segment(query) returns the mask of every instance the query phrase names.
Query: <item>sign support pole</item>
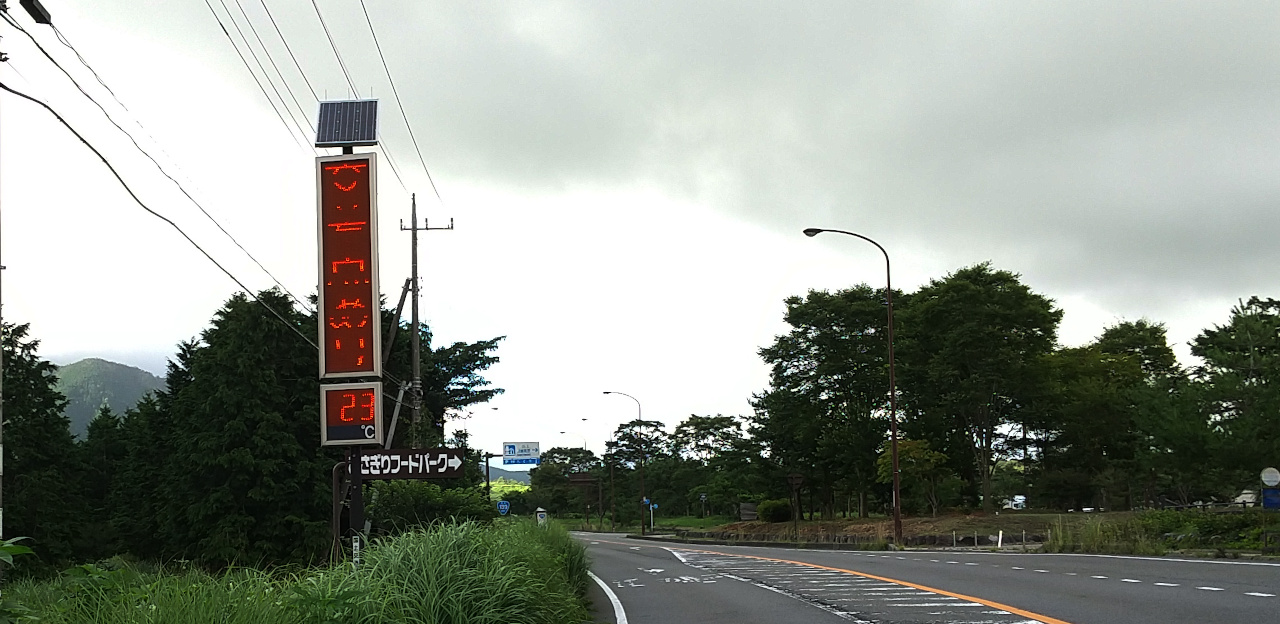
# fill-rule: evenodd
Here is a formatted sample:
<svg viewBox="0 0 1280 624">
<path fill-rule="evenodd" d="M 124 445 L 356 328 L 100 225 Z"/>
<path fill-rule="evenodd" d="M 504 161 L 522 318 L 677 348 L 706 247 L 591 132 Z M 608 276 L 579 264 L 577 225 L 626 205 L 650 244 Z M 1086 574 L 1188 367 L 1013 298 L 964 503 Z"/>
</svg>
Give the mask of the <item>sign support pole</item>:
<svg viewBox="0 0 1280 624">
<path fill-rule="evenodd" d="M 361 473 L 361 447 L 355 445 L 350 452 L 348 467 L 350 471 L 351 495 L 351 500 L 349 518 L 350 529 L 353 533 L 353 540 L 359 540 L 363 535 L 365 520 Z"/>
</svg>

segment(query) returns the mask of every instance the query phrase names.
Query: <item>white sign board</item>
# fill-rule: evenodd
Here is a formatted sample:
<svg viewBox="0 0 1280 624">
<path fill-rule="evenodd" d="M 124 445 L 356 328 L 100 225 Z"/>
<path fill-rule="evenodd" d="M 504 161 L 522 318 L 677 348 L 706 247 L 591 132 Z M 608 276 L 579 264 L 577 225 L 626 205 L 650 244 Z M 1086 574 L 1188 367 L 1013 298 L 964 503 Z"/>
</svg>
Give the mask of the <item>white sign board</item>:
<svg viewBox="0 0 1280 624">
<path fill-rule="evenodd" d="M 1280 470 L 1271 467 L 1264 469 L 1261 473 L 1261 479 L 1264 484 L 1269 487 L 1273 487 L 1280 484 Z"/>
<path fill-rule="evenodd" d="M 540 452 L 539 443 L 535 442 L 503 442 L 503 465 L 516 464 L 531 464 L 536 465 L 540 464 Z"/>
</svg>

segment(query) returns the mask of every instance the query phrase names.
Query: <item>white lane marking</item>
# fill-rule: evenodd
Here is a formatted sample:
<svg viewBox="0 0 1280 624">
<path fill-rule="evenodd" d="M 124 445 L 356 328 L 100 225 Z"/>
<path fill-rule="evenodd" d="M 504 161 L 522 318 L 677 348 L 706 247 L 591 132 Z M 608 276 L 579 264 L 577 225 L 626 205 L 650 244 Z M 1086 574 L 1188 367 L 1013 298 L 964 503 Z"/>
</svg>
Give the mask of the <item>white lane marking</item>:
<svg viewBox="0 0 1280 624">
<path fill-rule="evenodd" d="M 1173 583 L 1156 582 L 1152 584 L 1156 586 L 1167 587 L 1177 587 L 1181 584 Z"/>
<path fill-rule="evenodd" d="M 1046 573 L 1049 571 L 1041 569 L 1037 569 L 1033 571 L 1039 573 Z"/>
<path fill-rule="evenodd" d="M 1256 592 L 1245 592 L 1245 595 L 1260 597 L 1274 597 L 1277 595 L 1275 594 Z"/>
<path fill-rule="evenodd" d="M 1205 586 L 1200 586 L 1195 589 L 1210 591 L 1224 591 L 1224 589 L 1215 587 Z"/>
<path fill-rule="evenodd" d="M 597 545 L 601 543 L 597 541 L 592 541 L 594 542 L 590 542 L 590 544 L 595 545 Z"/>
<path fill-rule="evenodd" d="M 950 564 L 957 564 L 960 562 L 954 561 L 948 561 L 945 563 Z"/>
<path fill-rule="evenodd" d="M 603 589 L 610 601 L 614 611 L 616 624 L 628 624 L 628 620 L 624 609 L 618 597 L 607 585 L 603 580 L 592 572 L 588 571 L 589 576 Z"/>
<path fill-rule="evenodd" d="M 1280 567 L 1280 563 L 1248 561 L 1223 560 L 1211 559 L 1195 560 L 1175 558 L 1113 555 L 1075 553 L 1044 553 L 1026 554 L 1002 553 L 976 551 L 966 554 L 975 555 L 983 555 L 997 557 L 1085 557 L 1136 560 L 1184 563 L 1195 563 L 1225 565 L 1262 566 Z"/>
<path fill-rule="evenodd" d="M 972 566 L 976 566 L 980 564 L 970 562 L 966 562 L 965 565 Z"/>
<path fill-rule="evenodd" d="M 1074 576 L 1078 575 L 1077 573 L 1073 572 L 1067 572 L 1069 573 L 1064 573 L 1064 575 Z"/>
<path fill-rule="evenodd" d="M 1126 579 L 1121 579 L 1122 582 L 1133 583 L 1139 583 L 1143 582 L 1141 580 L 1124 578 Z"/>
<path fill-rule="evenodd" d="M 632 547 L 628 547 L 632 550 L 637 550 L 637 551 L 641 549 L 641 547 L 635 546 L 630 546 Z"/>
<path fill-rule="evenodd" d="M 1016 566 L 1012 566 L 1011 569 L 1018 570 L 1023 570 L 1026 568 Z"/>
<path fill-rule="evenodd" d="M 1098 575 L 1094 575 L 1090 577 L 1096 579 L 1105 579 L 1109 578 L 1106 576 Z"/>
</svg>

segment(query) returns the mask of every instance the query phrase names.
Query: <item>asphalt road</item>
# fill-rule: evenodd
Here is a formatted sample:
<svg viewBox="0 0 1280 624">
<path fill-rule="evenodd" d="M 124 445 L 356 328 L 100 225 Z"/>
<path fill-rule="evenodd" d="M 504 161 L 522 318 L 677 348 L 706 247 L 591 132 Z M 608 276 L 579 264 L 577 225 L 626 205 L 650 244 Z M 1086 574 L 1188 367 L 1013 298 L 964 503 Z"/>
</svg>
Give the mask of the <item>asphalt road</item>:
<svg viewBox="0 0 1280 624">
<path fill-rule="evenodd" d="M 612 535 L 577 533 L 592 555 L 592 570 L 618 601 L 629 624 L 696 622 L 746 624 L 861 622 L 917 624 L 994 624 L 1043 622 L 1049 624 L 1223 624 L 1280 622 L 1280 564 L 1237 561 L 953 551 L 863 552 L 720 546 L 697 546 L 636 540 Z M 616 622 L 610 598 L 600 588 L 595 599 L 599 621 Z"/>
</svg>

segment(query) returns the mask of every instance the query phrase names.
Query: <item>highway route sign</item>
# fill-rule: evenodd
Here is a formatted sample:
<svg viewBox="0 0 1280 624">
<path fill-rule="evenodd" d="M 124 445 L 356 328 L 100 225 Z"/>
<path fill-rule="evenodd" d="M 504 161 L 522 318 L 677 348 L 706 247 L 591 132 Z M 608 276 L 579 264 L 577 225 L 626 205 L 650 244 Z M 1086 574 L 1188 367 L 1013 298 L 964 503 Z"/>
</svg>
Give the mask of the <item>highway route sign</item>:
<svg viewBox="0 0 1280 624">
<path fill-rule="evenodd" d="M 500 515 L 505 515 L 509 512 L 510 508 L 510 502 L 508 501 L 502 500 L 497 502 L 497 509 Z"/>
<path fill-rule="evenodd" d="M 463 450 L 455 448 L 429 448 L 422 449 L 367 450 L 360 454 L 360 479 L 365 480 L 422 479 L 445 479 L 462 477 Z"/>
<path fill-rule="evenodd" d="M 520 464 L 525 464 L 540 465 L 540 450 L 539 443 L 535 442 L 503 442 L 503 465 Z"/>
</svg>

